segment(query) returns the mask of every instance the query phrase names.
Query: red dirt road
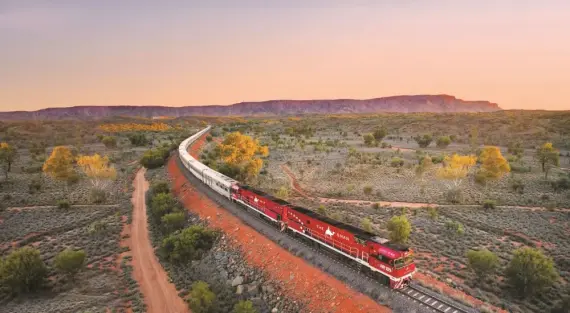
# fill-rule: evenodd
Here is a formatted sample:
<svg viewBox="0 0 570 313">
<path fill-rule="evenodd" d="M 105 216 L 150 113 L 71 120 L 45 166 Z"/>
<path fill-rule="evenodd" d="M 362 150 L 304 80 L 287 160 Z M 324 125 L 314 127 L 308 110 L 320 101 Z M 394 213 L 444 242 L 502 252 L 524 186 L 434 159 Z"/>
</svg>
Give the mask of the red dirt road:
<svg viewBox="0 0 570 313">
<path fill-rule="evenodd" d="M 198 214 L 204 219 L 208 219 L 211 226 L 222 230 L 225 234 L 241 251 L 248 264 L 263 269 L 272 280 L 279 282 L 285 294 L 293 300 L 308 302 L 307 313 L 386 313 L 392 310 L 380 305 L 368 297 L 351 289 L 340 281 L 305 262 L 304 260 L 293 255 L 256 231 L 200 193 L 193 186 L 188 184 L 174 158 L 171 158 L 168 163 L 168 171 L 172 181 L 171 187 L 188 209 Z M 204 142 L 204 136 L 191 147 L 191 154 L 195 156 Z"/>
<path fill-rule="evenodd" d="M 141 168 L 137 173 L 133 182 L 134 188 L 132 201 L 133 205 L 133 219 L 131 227 L 131 235 L 130 246 L 133 258 L 132 261 L 134 278 L 138 282 L 146 304 L 148 313 L 188 313 L 190 312 L 185 302 L 178 296 L 178 292 L 173 284 L 169 283 L 168 276 L 157 259 L 150 241 L 148 230 L 145 195 L 149 185 L 144 176 L 145 172 L 145 168 Z"/>
</svg>

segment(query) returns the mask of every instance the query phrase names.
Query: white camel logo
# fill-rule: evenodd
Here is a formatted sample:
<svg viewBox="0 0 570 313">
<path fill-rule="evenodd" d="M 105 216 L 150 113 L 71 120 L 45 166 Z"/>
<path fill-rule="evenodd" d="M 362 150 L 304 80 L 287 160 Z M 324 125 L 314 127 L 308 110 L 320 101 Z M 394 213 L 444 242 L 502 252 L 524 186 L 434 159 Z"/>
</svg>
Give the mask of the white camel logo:
<svg viewBox="0 0 570 313">
<path fill-rule="evenodd" d="M 336 232 L 332 232 L 328 226 L 326 232 L 325 230 L 325 235 L 328 236 L 332 237 L 335 233 Z"/>
<path fill-rule="evenodd" d="M 259 201 L 257 197 L 255 197 L 254 200 L 254 202 L 258 203 L 257 202 Z"/>
</svg>

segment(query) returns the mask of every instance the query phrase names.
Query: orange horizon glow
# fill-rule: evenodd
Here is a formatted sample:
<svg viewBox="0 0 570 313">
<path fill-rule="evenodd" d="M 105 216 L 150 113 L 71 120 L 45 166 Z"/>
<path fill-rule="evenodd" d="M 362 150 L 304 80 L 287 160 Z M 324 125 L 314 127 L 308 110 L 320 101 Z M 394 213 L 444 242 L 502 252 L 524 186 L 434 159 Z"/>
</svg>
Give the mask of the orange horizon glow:
<svg viewBox="0 0 570 313">
<path fill-rule="evenodd" d="M 303 2 L 292 0 L 286 5 L 271 7 L 249 6 L 238 8 L 220 0 L 215 7 L 176 7 L 141 4 L 136 10 L 128 4 L 108 7 L 92 3 L 77 7 L 9 7 L 0 13 L 0 37 L 3 43 L 0 53 L 0 111 L 35 110 L 43 108 L 91 105 L 158 105 L 165 106 L 228 105 L 244 101 L 336 99 L 368 99 L 399 95 L 446 94 L 465 100 L 484 100 L 496 103 L 504 109 L 570 110 L 570 15 L 570 4 L 564 0 L 530 4 L 497 4 L 487 0 L 477 4 L 450 4 L 444 1 L 435 1 L 431 4 L 348 6 L 332 0 L 316 7 L 303 7 Z"/>
</svg>

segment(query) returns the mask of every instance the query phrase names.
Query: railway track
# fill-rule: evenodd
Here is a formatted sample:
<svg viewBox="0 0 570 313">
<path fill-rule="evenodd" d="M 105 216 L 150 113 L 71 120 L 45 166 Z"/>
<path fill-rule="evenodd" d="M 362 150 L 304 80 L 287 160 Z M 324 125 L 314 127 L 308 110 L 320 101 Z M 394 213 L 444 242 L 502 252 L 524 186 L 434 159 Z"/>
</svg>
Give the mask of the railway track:
<svg viewBox="0 0 570 313">
<path fill-rule="evenodd" d="M 177 156 L 176 163 L 188 181 L 192 185 L 203 194 L 251 227 L 260 233 L 315 266 L 343 281 L 355 289 L 369 296 L 382 304 L 386 304 L 381 294 L 390 294 L 387 298 L 397 295 L 416 303 L 421 310 L 416 312 L 463 313 L 475 313 L 480 311 L 465 306 L 448 299 L 416 284 L 412 284 L 404 289 L 394 290 L 379 281 L 377 275 L 364 267 L 360 267 L 354 262 L 335 253 L 323 246 L 315 245 L 313 241 L 300 237 L 288 232 L 281 232 L 268 220 L 250 212 L 236 203 L 232 202 L 213 191 L 187 171 Z M 295 245 L 302 246 L 302 248 L 295 248 Z"/>
<path fill-rule="evenodd" d="M 441 297 L 437 297 L 433 294 L 429 294 L 413 284 L 403 289 L 397 290 L 399 292 L 409 297 L 422 304 L 431 308 L 436 312 L 447 313 L 467 313 L 474 312 L 474 310 L 467 310 L 459 307 L 450 303 L 446 300 L 441 299 Z"/>
</svg>

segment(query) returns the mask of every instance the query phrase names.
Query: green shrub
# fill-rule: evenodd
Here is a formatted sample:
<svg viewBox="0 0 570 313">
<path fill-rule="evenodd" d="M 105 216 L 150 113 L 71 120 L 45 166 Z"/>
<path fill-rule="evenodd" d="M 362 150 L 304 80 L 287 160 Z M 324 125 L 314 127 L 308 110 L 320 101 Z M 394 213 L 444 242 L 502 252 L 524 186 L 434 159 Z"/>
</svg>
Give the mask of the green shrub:
<svg viewBox="0 0 570 313">
<path fill-rule="evenodd" d="M 497 255 L 486 249 L 477 251 L 473 250 L 469 250 L 466 255 L 468 259 L 468 263 L 470 268 L 476 273 L 478 277 L 483 278 L 495 271 L 499 264 L 499 261 Z"/>
<path fill-rule="evenodd" d="M 173 213 L 168 213 L 161 217 L 161 227 L 164 233 L 168 234 L 181 229 L 185 226 L 186 220 L 186 214 L 183 212 L 175 212 Z"/>
<path fill-rule="evenodd" d="M 372 204 L 372 208 L 376 210 L 378 210 L 380 208 L 380 204 L 376 202 Z"/>
<path fill-rule="evenodd" d="M 59 200 L 57 203 L 57 207 L 60 209 L 69 209 L 71 206 L 69 202 L 70 201 L 64 200 Z"/>
<path fill-rule="evenodd" d="M 106 201 L 107 193 L 106 191 L 98 188 L 93 188 L 90 192 L 90 201 L 93 203 L 100 204 L 105 202 Z"/>
<path fill-rule="evenodd" d="M 159 181 L 154 183 L 153 183 L 151 187 L 151 194 L 154 195 L 161 193 L 166 193 L 166 194 L 170 193 L 169 183 L 163 181 Z"/>
<path fill-rule="evenodd" d="M 169 148 L 160 147 L 162 148 L 157 148 L 151 149 L 146 151 L 140 161 L 143 166 L 149 169 L 152 169 L 160 167 L 164 165 L 170 154 Z"/>
<path fill-rule="evenodd" d="M 531 296 L 551 286 L 559 277 L 554 265 L 553 260 L 549 257 L 545 256 L 540 250 L 528 247 L 524 247 L 514 251 L 513 257 L 507 268 L 506 273 L 507 280 L 521 296 Z"/>
<path fill-rule="evenodd" d="M 372 190 L 372 186 L 365 186 L 363 189 L 363 191 L 365 195 L 369 195 L 372 194 L 373 188 Z"/>
<path fill-rule="evenodd" d="M 189 307 L 193 313 L 210 313 L 214 307 L 216 303 L 216 295 L 211 291 L 209 286 L 206 282 L 202 281 L 197 281 L 192 284 L 188 299 Z"/>
<path fill-rule="evenodd" d="M 447 221 L 445 224 L 445 228 L 448 233 L 452 235 L 463 235 L 464 233 L 464 228 L 462 224 L 458 222 L 451 221 Z"/>
<path fill-rule="evenodd" d="M 179 207 L 178 201 L 169 193 L 159 193 L 154 195 L 151 199 L 150 204 L 150 210 L 152 218 L 157 222 L 159 222 L 163 216 L 169 213 L 175 212 Z"/>
<path fill-rule="evenodd" d="M 83 250 L 79 250 L 75 251 L 69 248 L 60 252 L 55 258 L 54 265 L 57 270 L 68 275 L 73 276 L 83 268 L 85 264 L 86 256 L 85 252 Z"/>
<path fill-rule="evenodd" d="M 117 141 L 115 137 L 110 136 L 106 136 L 102 138 L 101 141 L 105 146 L 106 148 L 110 148 L 118 146 L 117 145 Z"/>
<path fill-rule="evenodd" d="M 429 146 L 433 140 L 433 138 L 432 136 L 428 134 L 424 134 L 423 136 L 418 136 L 414 137 L 415 142 L 416 141 L 420 148 L 425 148 Z"/>
<path fill-rule="evenodd" d="M 397 168 L 402 167 L 404 164 L 404 160 L 402 158 L 398 157 L 393 157 L 391 160 L 390 165 Z"/>
<path fill-rule="evenodd" d="M 149 141 L 144 134 L 140 133 L 135 133 L 127 135 L 130 142 L 133 146 L 144 146 L 150 143 L 149 142 Z"/>
<path fill-rule="evenodd" d="M 372 223 L 369 218 L 363 218 L 361 222 L 362 229 L 363 229 L 368 232 L 373 232 Z"/>
<path fill-rule="evenodd" d="M 105 222 L 101 221 L 95 221 L 89 226 L 88 233 L 91 235 L 103 233 L 107 230 L 107 225 Z"/>
<path fill-rule="evenodd" d="M 233 311 L 232 313 L 257 313 L 257 312 L 253 306 L 253 303 L 250 301 L 249 300 L 245 301 L 241 300 L 243 301 L 240 301 L 234 306 Z"/>
<path fill-rule="evenodd" d="M 482 206 L 483 209 L 487 210 L 492 209 L 492 210 L 496 209 L 496 201 L 492 200 L 485 200 Z"/>
<path fill-rule="evenodd" d="M 437 208 L 433 207 L 429 207 L 428 209 L 428 213 L 430 217 L 430 219 L 435 220 L 438 218 L 438 212 Z"/>
<path fill-rule="evenodd" d="M 217 233 L 198 225 L 194 225 L 173 234 L 164 239 L 161 246 L 161 254 L 171 262 L 176 263 L 183 263 L 192 260 L 200 259 L 204 253 L 210 249 L 214 243 L 217 237 Z"/>
<path fill-rule="evenodd" d="M 405 215 L 395 216 L 391 218 L 387 225 L 387 228 L 390 232 L 390 240 L 394 242 L 401 243 L 405 243 L 408 239 L 411 232 L 411 225 Z"/>
<path fill-rule="evenodd" d="M 322 215 L 324 215 L 322 216 L 326 215 L 326 209 L 324 205 L 321 205 L 317 208 L 317 212 Z"/>
<path fill-rule="evenodd" d="M 451 138 L 448 136 L 440 136 L 436 141 L 436 146 L 439 148 L 446 148 L 450 143 L 451 145 Z"/>
<path fill-rule="evenodd" d="M 207 142 L 211 142 L 213 139 L 214 138 L 210 135 L 209 134 L 206 138 Z"/>
<path fill-rule="evenodd" d="M 445 157 L 442 155 L 438 156 L 432 156 L 431 159 L 433 164 L 439 164 L 443 162 Z"/>
<path fill-rule="evenodd" d="M 461 189 L 457 188 L 453 188 L 455 189 L 451 189 L 445 192 L 445 199 L 451 203 L 458 204 L 463 202 L 463 195 Z"/>
<path fill-rule="evenodd" d="M 0 285 L 7 289 L 7 291 L 13 294 L 17 294 L 35 291 L 42 287 L 47 277 L 48 271 L 42 259 L 41 258 L 39 250 L 29 247 L 24 247 L 13 251 L 3 259 L 0 260 Z"/>
</svg>

